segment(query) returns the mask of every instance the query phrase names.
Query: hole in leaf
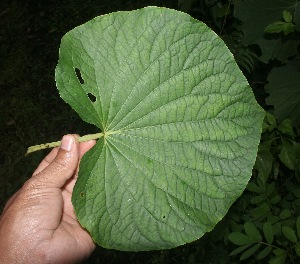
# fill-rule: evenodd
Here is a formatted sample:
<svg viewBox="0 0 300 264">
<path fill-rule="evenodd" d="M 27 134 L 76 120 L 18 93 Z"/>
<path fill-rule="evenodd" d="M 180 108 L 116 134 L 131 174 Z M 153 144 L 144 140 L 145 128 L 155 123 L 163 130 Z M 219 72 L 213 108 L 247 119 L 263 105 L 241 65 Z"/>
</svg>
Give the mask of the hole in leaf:
<svg viewBox="0 0 300 264">
<path fill-rule="evenodd" d="M 163 215 L 162 218 L 165 219 L 165 215 Z"/>
<path fill-rule="evenodd" d="M 86 94 L 88 95 L 89 99 L 93 102 L 97 101 L 96 100 L 96 97 L 91 93 Z"/>
<path fill-rule="evenodd" d="M 75 68 L 75 72 L 78 79 L 81 84 L 84 84 L 84 81 L 81 75 L 81 73 L 79 69 L 77 68 Z"/>
<path fill-rule="evenodd" d="M 82 197 L 84 197 L 84 192 L 81 192 L 80 195 Z"/>
</svg>

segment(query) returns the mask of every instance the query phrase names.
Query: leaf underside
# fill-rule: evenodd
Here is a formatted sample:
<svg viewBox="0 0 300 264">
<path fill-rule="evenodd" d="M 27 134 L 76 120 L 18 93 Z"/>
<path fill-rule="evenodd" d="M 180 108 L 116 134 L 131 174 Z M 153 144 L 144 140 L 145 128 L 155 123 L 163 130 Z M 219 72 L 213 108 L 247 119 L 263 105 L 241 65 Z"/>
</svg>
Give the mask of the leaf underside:
<svg viewBox="0 0 300 264">
<path fill-rule="evenodd" d="M 88 230 L 96 243 L 107 248 L 136 251 L 170 248 L 196 240 L 211 229 L 224 217 L 230 206 L 243 191 L 250 177 L 257 151 L 264 112 L 258 105 L 246 80 L 236 64 L 233 57 L 221 39 L 204 24 L 183 13 L 166 8 L 148 7 L 140 10 L 113 13 L 98 17 L 68 32 L 62 39 L 59 60 L 56 70 L 56 81 L 61 96 L 84 120 L 97 126 L 104 135 L 90 151 L 85 154 L 81 161 L 78 179 L 74 188 L 72 200 L 77 217 L 82 226 Z"/>
</svg>

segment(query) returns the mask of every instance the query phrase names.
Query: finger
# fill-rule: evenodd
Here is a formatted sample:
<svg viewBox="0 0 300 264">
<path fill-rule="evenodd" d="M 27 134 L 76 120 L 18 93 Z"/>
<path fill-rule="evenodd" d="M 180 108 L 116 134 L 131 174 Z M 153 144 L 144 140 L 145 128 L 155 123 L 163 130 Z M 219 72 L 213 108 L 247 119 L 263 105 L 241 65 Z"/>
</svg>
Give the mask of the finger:
<svg viewBox="0 0 300 264">
<path fill-rule="evenodd" d="M 42 161 L 38 166 L 36 170 L 34 171 L 33 176 L 37 174 L 46 168 L 53 160 L 56 156 L 58 151 L 58 148 L 54 148 Z M 88 141 L 80 143 L 80 158 L 91 148 L 96 144 L 96 142 L 95 140 L 92 140 Z M 76 137 L 78 136 L 76 135 L 75 135 Z"/>
<path fill-rule="evenodd" d="M 83 142 L 79 144 L 79 154 L 81 160 L 82 156 L 96 144 L 96 140 L 91 140 L 89 141 Z M 70 178 L 67 182 L 64 187 L 68 193 L 69 192 L 72 193 L 73 191 L 74 186 L 76 182 L 78 174 L 79 166 L 78 166 L 74 175 L 74 177 Z"/>
<path fill-rule="evenodd" d="M 37 174 L 47 167 L 53 160 L 56 156 L 59 148 L 55 148 L 51 150 L 51 151 L 42 161 L 34 172 L 32 176 L 36 175 Z M 79 136 L 78 134 L 74 134 L 74 135 L 77 139 Z"/>
<path fill-rule="evenodd" d="M 53 148 L 55 149 L 52 149 L 50 153 L 46 156 L 38 166 L 36 170 L 34 171 L 33 176 L 37 174 L 46 168 L 53 160 L 56 156 L 58 151 L 58 148 Z"/>
<path fill-rule="evenodd" d="M 47 166 L 34 177 L 31 180 L 30 184 L 34 186 L 35 185 L 41 185 L 45 187 L 50 187 L 61 188 L 65 184 L 67 180 L 73 176 L 77 167 L 79 159 L 79 143 L 74 135 L 67 135 L 63 137 L 61 145 L 57 153 L 56 157 L 52 160 L 48 166 Z"/>
</svg>

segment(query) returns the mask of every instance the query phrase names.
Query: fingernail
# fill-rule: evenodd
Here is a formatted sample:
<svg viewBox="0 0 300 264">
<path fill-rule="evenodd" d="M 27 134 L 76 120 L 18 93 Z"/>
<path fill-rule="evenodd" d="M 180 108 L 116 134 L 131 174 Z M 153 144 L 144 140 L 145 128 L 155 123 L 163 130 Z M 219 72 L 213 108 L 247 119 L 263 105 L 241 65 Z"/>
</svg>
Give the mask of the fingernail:
<svg viewBox="0 0 300 264">
<path fill-rule="evenodd" d="M 62 137 L 62 139 L 60 148 L 66 150 L 64 151 L 68 151 L 69 152 L 72 148 L 73 144 L 73 140 L 72 136 L 66 135 Z"/>
</svg>

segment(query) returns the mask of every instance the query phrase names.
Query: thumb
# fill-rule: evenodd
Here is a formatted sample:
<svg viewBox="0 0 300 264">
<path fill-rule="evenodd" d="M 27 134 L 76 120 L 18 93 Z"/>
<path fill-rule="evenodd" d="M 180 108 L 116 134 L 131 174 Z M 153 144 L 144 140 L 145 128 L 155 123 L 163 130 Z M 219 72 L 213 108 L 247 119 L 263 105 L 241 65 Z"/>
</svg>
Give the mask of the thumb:
<svg viewBox="0 0 300 264">
<path fill-rule="evenodd" d="M 33 177 L 31 183 L 34 184 L 41 185 L 45 187 L 50 187 L 61 188 L 65 184 L 67 180 L 71 178 L 74 174 L 78 165 L 79 159 L 79 144 L 76 137 L 72 135 L 65 135 L 62 139 L 60 147 L 56 156 L 50 164 L 43 170 Z"/>
</svg>

